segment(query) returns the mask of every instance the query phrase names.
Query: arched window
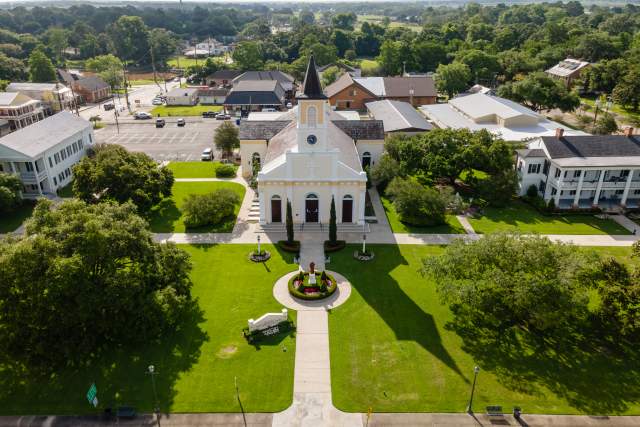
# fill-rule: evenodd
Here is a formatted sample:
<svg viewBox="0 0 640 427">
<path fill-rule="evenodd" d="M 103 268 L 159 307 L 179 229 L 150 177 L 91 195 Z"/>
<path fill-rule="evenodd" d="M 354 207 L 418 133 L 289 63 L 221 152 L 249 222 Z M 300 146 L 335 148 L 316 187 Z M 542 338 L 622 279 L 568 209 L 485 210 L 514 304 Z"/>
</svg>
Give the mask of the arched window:
<svg viewBox="0 0 640 427">
<path fill-rule="evenodd" d="M 317 122 L 316 118 L 317 114 L 317 110 L 315 106 L 309 106 L 307 110 L 307 125 L 310 127 L 315 127 Z"/>
<path fill-rule="evenodd" d="M 353 208 L 354 206 L 353 201 L 353 197 L 350 195 L 345 195 L 342 200 L 342 216 L 341 223 L 353 223 Z"/>
<path fill-rule="evenodd" d="M 305 201 L 305 222 L 310 223 L 315 223 L 319 222 L 319 200 L 317 194 L 311 193 L 306 196 Z"/>
<path fill-rule="evenodd" d="M 362 156 L 362 165 L 363 169 L 370 167 L 371 163 L 371 156 L 370 152 L 364 152 Z"/>
<path fill-rule="evenodd" d="M 316 194 L 312 193 L 311 193 L 306 196 L 306 199 L 318 199 L 318 196 Z"/>
<path fill-rule="evenodd" d="M 342 198 L 345 199 L 352 199 L 354 198 L 350 195 L 346 195 Z"/>
<path fill-rule="evenodd" d="M 271 223 L 282 223 L 282 204 L 281 199 L 279 195 L 273 195 L 271 198 Z"/>
</svg>

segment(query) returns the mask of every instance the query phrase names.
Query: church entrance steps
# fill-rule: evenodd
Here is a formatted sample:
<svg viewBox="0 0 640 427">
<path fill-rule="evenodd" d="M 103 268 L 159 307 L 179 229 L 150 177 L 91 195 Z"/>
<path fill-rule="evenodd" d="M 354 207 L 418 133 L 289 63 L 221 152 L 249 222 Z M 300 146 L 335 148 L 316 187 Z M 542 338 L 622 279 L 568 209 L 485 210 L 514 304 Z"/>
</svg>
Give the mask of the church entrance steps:
<svg viewBox="0 0 640 427">
<path fill-rule="evenodd" d="M 253 199 L 252 199 L 247 218 L 248 222 L 258 222 L 260 219 L 260 210 L 259 199 L 255 198 Z"/>
</svg>

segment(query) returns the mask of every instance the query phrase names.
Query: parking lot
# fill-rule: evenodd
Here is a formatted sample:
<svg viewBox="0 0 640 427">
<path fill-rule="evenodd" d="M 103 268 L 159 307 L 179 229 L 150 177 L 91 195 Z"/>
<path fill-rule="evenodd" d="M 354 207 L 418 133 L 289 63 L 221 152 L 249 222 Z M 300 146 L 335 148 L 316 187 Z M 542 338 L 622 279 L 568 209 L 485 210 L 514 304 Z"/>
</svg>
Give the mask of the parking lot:
<svg viewBox="0 0 640 427">
<path fill-rule="evenodd" d="M 101 143 L 119 144 L 131 151 L 144 152 L 156 160 L 161 161 L 167 160 L 180 161 L 199 160 L 203 150 L 209 147 L 214 149 L 215 157 L 220 158 L 220 152 L 216 151 L 213 141 L 215 130 L 222 122 L 212 120 L 199 122 L 188 121 L 185 127 L 177 127 L 175 121 L 167 121 L 165 128 L 156 128 L 153 122 L 149 121 L 137 123 L 121 124 L 119 134 L 115 125 L 108 125 L 104 128 L 96 132 L 96 140 Z"/>
</svg>

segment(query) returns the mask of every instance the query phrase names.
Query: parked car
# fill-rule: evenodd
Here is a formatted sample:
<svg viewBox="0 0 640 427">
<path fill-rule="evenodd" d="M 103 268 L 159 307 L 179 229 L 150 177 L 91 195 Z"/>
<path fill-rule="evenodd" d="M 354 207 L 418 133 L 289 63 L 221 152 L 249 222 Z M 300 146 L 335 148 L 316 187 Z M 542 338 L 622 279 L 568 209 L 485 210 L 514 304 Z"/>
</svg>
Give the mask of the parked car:
<svg viewBox="0 0 640 427">
<path fill-rule="evenodd" d="M 216 117 L 217 120 L 230 120 L 231 118 L 232 117 L 228 114 L 218 114 Z"/>
<path fill-rule="evenodd" d="M 164 127 L 166 123 L 164 119 L 159 118 L 157 119 L 155 124 L 156 128 L 162 128 Z"/>
<path fill-rule="evenodd" d="M 163 103 L 162 99 L 158 98 L 154 98 L 152 101 L 152 105 L 162 105 Z"/>
<path fill-rule="evenodd" d="M 134 114 L 134 118 L 137 120 L 143 120 L 152 119 L 152 115 L 146 112 L 137 112 Z"/>
<path fill-rule="evenodd" d="M 203 118 L 215 118 L 218 114 L 218 112 L 210 111 L 206 111 L 208 112 L 203 112 L 202 115 Z"/>
<path fill-rule="evenodd" d="M 270 108 L 262 108 L 262 112 L 274 112 L 278 111 L 274 108 L 268 107 Z"/>
<path fill-rule="evenodd" d="M 292 103 L 290 102 L 289 101 L 286 105 L 287 108 L 290 109 L 293 107 Z"/>
<path fill-rule="evenodd" d="M 207 148 L 202 152 L 201 156 L 201 160 L 204 161 L 209 161 L 213 160 L 214 156 L 213 151 L 211 148 Z"/>
<path fill-rule="evenodd" d="M 115 105 L 112 103 L 108 103 L 110 104 L 104 104 L 103 107 L 105 111 L 109 111 L 115 109 Z"/>
<path fill-rule="evenodd" d="M 185 119 L 180 118 L 180 119 L 177 120 L 177 126 L 180 127 L 184 127 L 186 124 Z"/>
</svg>

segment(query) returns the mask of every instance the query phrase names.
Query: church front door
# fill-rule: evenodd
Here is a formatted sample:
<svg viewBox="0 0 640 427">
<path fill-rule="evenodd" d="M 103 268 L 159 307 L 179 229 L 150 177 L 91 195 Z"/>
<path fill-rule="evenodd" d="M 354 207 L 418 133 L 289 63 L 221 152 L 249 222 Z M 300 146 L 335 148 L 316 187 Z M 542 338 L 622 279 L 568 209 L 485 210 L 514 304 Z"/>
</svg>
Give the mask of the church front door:
<svg viewBox="0 0 640 427">
<path fill-rule="evenodd" d="M 305 211 L 306 213 L 305 218 L 305 222 L 310 223 L 317 223 L 319 220 L 319 206 L 318 199 L 307 199 L 305 202 Z"/>
</svg>

